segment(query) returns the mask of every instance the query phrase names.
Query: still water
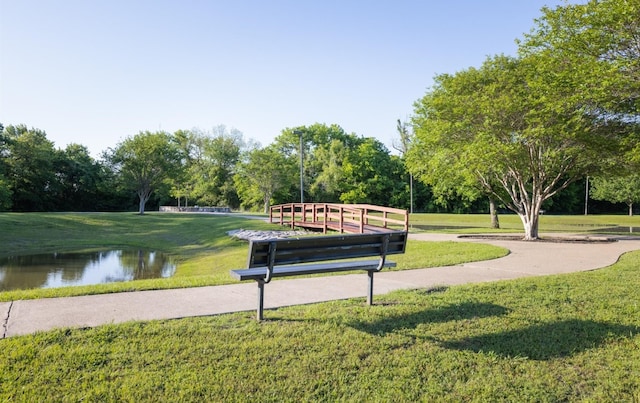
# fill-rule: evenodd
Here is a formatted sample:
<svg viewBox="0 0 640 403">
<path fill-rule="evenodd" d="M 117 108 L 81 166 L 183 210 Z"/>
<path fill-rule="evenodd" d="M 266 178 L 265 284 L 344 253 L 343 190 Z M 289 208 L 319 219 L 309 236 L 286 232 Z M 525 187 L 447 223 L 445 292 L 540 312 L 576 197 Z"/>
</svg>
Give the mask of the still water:
<svg viewBox="0 0 640 403">
<path fill-rule="evenodd" d="M 18 289 L 45 288 L 118 282 L 142 279 L 171 277 L 175 272 L 176 267 L 165 254 L 153 251 L 139 250 L 109 250 L 105 251 L 70 253 L 53 253 L 0 258 L 0 291 L 5 291 Z"/>
</svg>

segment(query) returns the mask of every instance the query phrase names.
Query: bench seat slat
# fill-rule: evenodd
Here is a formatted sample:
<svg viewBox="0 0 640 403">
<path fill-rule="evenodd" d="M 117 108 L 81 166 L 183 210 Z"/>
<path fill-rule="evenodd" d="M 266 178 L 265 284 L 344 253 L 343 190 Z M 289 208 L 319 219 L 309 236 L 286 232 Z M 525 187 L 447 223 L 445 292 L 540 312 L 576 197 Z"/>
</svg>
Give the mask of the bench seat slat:
<svg viewBox="0 0 640 403">
<path fill-rule="evenodd" d="M 375 270 L 379 264 L 379 260 L 366 260 L 364 261 L 334 262 L 318 264 L 296 265 L 286 265 L 274 267 L 272 277 L 277 277 L 323 273 L 356 270 Z M 252 280 L 265 279 L 268 267 L 255 267 L 250 269 L 235 270 L 231 270 L 231 275 L 238 280 Z M 386 261 L 383 267 L 387 268 L 396 266 L 395 262 Z"/>
</svg>

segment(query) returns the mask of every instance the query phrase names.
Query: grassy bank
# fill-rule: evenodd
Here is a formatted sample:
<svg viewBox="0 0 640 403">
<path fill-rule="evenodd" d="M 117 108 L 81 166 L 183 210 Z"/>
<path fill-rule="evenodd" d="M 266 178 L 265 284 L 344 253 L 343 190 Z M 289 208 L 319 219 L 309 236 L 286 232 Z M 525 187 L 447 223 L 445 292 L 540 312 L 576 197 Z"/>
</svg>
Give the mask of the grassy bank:
<svg viewBox="0 0 640 403">
<path fill-rule="evenodd" d="M 376 297 L 376 306 L 368 307 L 359 299 L 286 308 L 270 313 L 267 322 L 256 323 L 251 312 L 212 317 L 103 326 L 93 329 L 63 330 L 0 340 L 0 401 L 29 401 L 46 396 L 47 400 L 80 401 L 479 401 L 640 401 L 640 273 L 640 251 L 625 255 L 615 266 L 591 272 L 428 290 L 403 291 Z"/>
<path fill-rule="evenodd" d="M 16 254 L 23 255 L 37 253 L 122 248 L 139 248 L 157 250 L 169 254 L 179 266 L 174 277 L 164 279 L 144 280 L 99 285 L 0 292 L 0 301 L 138 290 L 225 284 L 235 281 L 229 275 L 229 269 L 242 268 L 246 263 L 247 243 L 230 238 L 226 232 L 237 229 L 284 229 L 278 226 L 240 216 L 152 213 L 141 216 L 131 213 L 29 213 L 23 214 L 5 213 L 0 215 L 0 257 Z M 504 255 L 508 251 L 493 246 L 448 242 L 409 242 L 406 255 L 394 257 L 394 261 L 398 262 L 397 270 L 448 265 L 464 262 L 489 259 Z"/>
</svg>

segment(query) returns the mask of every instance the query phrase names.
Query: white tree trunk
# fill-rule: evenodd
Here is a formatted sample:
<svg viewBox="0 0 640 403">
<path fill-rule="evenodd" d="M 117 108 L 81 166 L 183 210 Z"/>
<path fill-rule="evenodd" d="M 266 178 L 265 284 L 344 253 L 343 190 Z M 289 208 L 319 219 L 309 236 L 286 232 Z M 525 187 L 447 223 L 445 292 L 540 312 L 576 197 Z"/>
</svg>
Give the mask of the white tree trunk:
<svg viewBox="0 0 640 403">
<path fill-rule="evenodd" d="M 524 230 L 524 240 L 537 240 L 539 235 L 538 232 L 538 225 L 539 221 L 537 216 L 535 217 L 530 217 L 525 214 L 518 214 L 523 224 Z"/>
<path fill-rule="evenodd" d="M 539 237 L 539 222 L 540 212 L 542 201 L 542 197 L 535 197 L 529 206 L 525 206 L 524 211 L 518 212 L 518 214 L 523 224 L 525 234 L 524 235 L 524 240 L 537 240 Z"/>
</svg>

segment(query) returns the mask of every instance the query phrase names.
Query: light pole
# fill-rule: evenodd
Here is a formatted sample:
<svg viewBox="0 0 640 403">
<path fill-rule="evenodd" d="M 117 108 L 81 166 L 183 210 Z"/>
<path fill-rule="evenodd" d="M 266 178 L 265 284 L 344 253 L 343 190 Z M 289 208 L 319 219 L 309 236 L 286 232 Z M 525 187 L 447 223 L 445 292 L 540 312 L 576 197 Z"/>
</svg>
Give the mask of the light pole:
<svg viewBox="0 0 640 403">
<path fill-rule="evenodd" d="M 298 135 L 299 137 L 299 144 L 300 166 L 300 204 L 304 203 L 304 193 L 303 195 L 304 190 L 303 169 L 303 131 L 299 130 L 294 130 L 293 133 Z"/>
<path fill-rule="evenodd" d="M 589 190 L 589 176 L 586 177 L 585 194 L 584 213 L 585 216 L 588 215 L 588 208 Z"/>
</svg>

